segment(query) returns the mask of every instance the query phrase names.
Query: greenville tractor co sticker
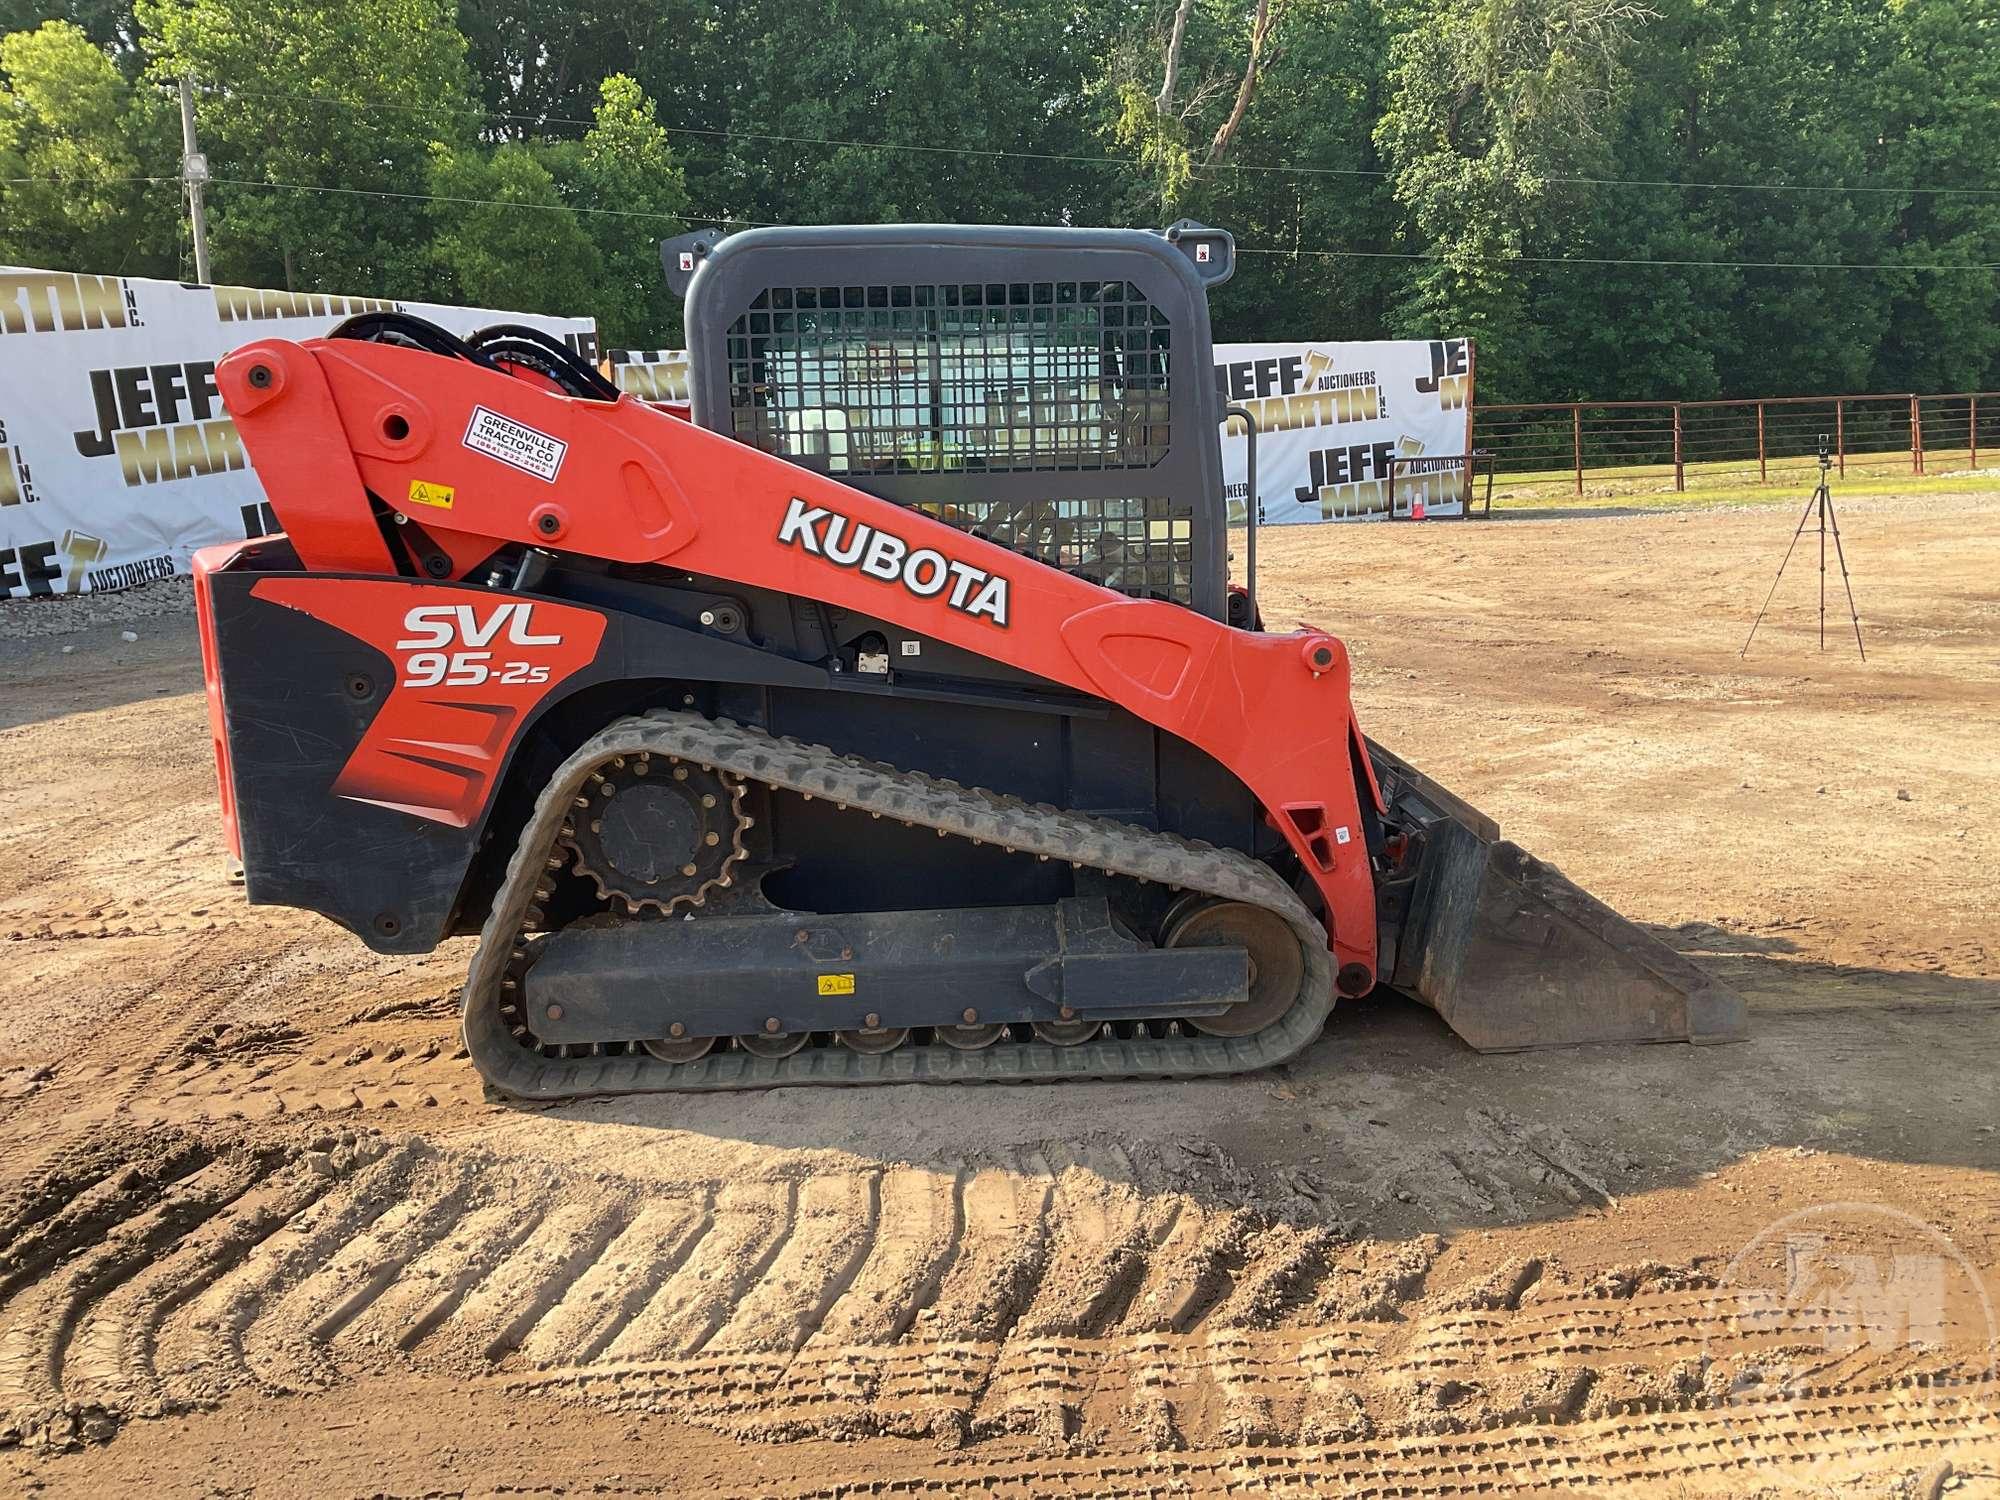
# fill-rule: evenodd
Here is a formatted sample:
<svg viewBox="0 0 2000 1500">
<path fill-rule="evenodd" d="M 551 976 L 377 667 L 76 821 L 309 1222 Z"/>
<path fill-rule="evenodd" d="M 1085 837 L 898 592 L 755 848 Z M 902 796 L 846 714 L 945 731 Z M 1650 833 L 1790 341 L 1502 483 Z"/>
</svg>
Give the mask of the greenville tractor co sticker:
<svg viewBox="0 0 2000 1500">
<path fill-rule="evenodd" d="M 565 455 L 567 444 L 561 440 L 520 423 L 482 406 L 475 406 L 462 445 L 549 482 L 554 482 Z"/>
</svg>

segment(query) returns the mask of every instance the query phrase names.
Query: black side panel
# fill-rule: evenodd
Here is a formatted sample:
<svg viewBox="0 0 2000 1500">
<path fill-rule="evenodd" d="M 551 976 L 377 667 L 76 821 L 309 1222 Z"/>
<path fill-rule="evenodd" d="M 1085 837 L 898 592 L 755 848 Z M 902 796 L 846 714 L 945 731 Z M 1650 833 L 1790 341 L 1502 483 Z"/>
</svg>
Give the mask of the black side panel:
<svg viewBox="0 0 2000 1500">
<path fill-rule="evenodd" d="M 312 616 L 253 596 L 259 574 L 224 572 L 211 578 L 219 662 L 248 898 L 254 903 L 295 906 L 319 912 L 357 933 L 380 952 L 426 952 L 452 930 L 468 872 L 494 804 L 479 825 L 461 828 L 333 795 L 330 789 L 379 710 L 395 670 L 385 654 Z M 826 682 L 823 670 L 711 636 L 608 611 L 606 632 L 596 660 L 549 695 L 508 751 L 501 778 L 510 772 L 543 719 L 584 697 L 593 703 L 588 724 L 573 733 L 578 741 L 614 716 L 651 705 L 677 682 L 755 682 L 764 687 Z M 462 592 L 483 607 L 513 595 L 467 586 Z M 541 768 L 543 776 L 574 744 L 561 747 Z"/>
<path fill-rule="evenodd" d="M 371 805 L 333 797 L 329 790 L 382 703 L 381 686 L 393 681 L 393 666 L 383 652 L 304 613 L 252 597 L 256 575 L 221 573 L 211 583 L 225 716 L 248 898 L 253 904 L 293 905 L 318 912 L 351 929 L 380 952 L 426 952 L 442 936 L 478 836 L 477 829 L 451 827 Z M 370 690 L 358 697 L 354 688 L 365 681 Z"/>
</svg>

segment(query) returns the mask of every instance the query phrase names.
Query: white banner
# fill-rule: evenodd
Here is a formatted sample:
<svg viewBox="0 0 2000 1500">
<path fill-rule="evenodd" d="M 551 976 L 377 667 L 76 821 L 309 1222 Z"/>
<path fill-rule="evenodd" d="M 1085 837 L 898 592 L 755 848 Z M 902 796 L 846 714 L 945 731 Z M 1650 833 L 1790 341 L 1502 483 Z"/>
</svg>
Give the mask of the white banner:
<svg viewBox="0 0 2000 1500">
<path fill-rule="evenodd" d="M 1467 338 L 1432 341 L 1217 345 L 1215 377 L 1226 403 L 1247 407 L 1258 419 L 1257 461 L 1261 525 L 1390 517 L 1392 468 L 1395 516 L 1417 518 L 1462 515 L 1469 485 L 1467 455 L 1472 403 L 1473 349 Z M 1247 434 L 1239 420 L 1224 425 L 1223 468 L 1232 522 L 1245 519 Z"/>
<path fill-rule="evenodd" d="M 230 349 L 266 336 L 300 339 L 319 336 L 356 313 L 395 310 L 418 315 L 460 335 L 502 322 L 524 323 L 561 338 L 589 362 L 597 360 L 595 320 L 547 317 L 448 306 L 0 267 L 0 597 L 117 589 L 185 572 L 196 548 L 277 529 L 245 451 L 215 389 L 214 366 Z"/>
<path fill-rule="evenodd" d="M 620 390 L 645 401 L 685 405 L 689 400 L 689 368 L 687 352 L 683 350 L 612 350 L 608 356 L 612 379 Z"/>
</svg>

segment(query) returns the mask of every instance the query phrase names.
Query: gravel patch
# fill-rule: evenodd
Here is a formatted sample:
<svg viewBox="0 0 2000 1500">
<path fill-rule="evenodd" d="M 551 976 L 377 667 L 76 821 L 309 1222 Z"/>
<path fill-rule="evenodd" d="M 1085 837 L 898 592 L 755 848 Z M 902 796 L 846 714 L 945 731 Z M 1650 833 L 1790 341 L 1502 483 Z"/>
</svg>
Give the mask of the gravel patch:
<svg viewBox="0 0 2000 1500">
<path fill-rule="evenodd" d="M 43 596 L 0 602 L 0 641 L 18 641 L 73 634 L 107 626 L 129 626 L 149 619 L 192 614 L 194 607 L 192 578 L 177 577 L 114 593 Z"/>
</svg>

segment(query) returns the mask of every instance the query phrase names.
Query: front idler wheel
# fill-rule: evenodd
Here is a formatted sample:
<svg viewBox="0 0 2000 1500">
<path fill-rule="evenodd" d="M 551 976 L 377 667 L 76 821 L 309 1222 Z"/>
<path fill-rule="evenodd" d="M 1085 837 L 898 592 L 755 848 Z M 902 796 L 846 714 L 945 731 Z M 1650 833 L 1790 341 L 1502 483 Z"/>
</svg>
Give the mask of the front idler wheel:
<svg viewBox="0 0 2000 1500">
<path fill-rule="evenodd" d="M 1239 947 L 1248 951 L 1248 998 L 1217 1015 L 1185 1018 L 1185 1025 L 1220 1038 L 1252 1035 L 1281 1018 L 1297 1000 L 1304 973 L 1304 958 L 1296 935 L 1283 917 L 1270 909 L 1245 903 L 1190 896 L 1169 910 L 1162 924 L 1162 946 L 1169 948 L 1204 947 Z"/>
</svg>

